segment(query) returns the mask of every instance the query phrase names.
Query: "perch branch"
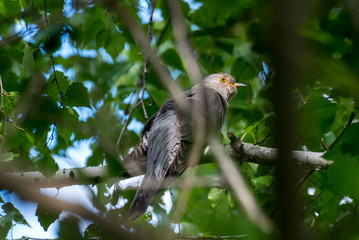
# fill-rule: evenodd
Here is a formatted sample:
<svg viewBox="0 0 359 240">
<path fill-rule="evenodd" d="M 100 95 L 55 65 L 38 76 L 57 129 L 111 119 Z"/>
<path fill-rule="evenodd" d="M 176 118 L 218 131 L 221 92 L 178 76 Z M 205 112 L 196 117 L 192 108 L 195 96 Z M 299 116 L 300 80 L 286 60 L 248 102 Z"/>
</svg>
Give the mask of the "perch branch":
<svg viewBox="0 0 359 240">
<path fill-rule="evenodd" d="M 39 172 L 18 172 L 6 173 L 13 177 L 22 178 L 26 179 L 27 182 L 30 182 L 39 187 L 56 187 L 58 188 L 66 186 L 82 184 L 95 184 L 102 181 L 107 172 L 107 166 L 99 166 L 95 167 L 89 167 L 58 170 L 52 179 L 48 179 Z M 233 147 L 229 145 L 225 145 L 225 150 L 234 160 L 239 161 L 244 160 L 244 162 L 251 162 L 263 165 L 275 165 L 278 150 L 273 148 L 261 147 L 246 143 L 242 143 L 241 147 L 245 156 L 240 157 L 237 151 L 233 149 Z M 322 158 L 320 152 L 305 152 L 295 151 L 294 158 L 297 162 L 297 166 L 309 169 L 326 169 L 332 162 Z M 211 177 L 196 181 L 195 185 L 200 186 L 217 187 L 224 186 L 223 179 Z M 123 180 L 128 180 L 128 178 L 125 179 L 117 178 L 112 181 L 117 182 Z M 126 188 L 126 190 L 131 189 L 135 189 L 138 187 L 134 186 L 130 188 Z M 177 187 L 175 184 L 173 187 Z"/>
</svg>

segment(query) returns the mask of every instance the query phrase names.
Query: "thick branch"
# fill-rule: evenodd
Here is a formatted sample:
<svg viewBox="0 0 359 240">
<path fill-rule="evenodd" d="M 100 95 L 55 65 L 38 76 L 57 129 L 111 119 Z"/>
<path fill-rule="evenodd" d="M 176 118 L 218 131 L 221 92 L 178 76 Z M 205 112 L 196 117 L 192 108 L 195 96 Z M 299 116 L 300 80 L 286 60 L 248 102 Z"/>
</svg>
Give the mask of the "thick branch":
<svg viewBox="0 0 359 240">
<path fill-rule="evenodd" d="M 243 143 L 241 148 L 242 148 L 245 154 L 243 157 L 242 162 L 251 162 L 256 163 L 260 165 L 276 165 L 277 161 L 278 149 L 266 147 L 257 146 L 247 143 Z M 296 151 L 292 151 L 293 160 L 294 160 L 299 168 L 304 169 L 325 169 L 334 162 L 329 161 L 322 158 L 323 152 L 312 152 Z M 238 156 L 234 156 L 238 161 Z"/>
<path fill-rule="evenodd" d="M 11 176 L 21 178 L 36 185 L 38 187 L 55 187 L 60 188 L 60 187 L 83 184 L 95 184 L 104 181 L 104 176 L 106 176 L 107 170 L 107 166 L 100 166 L 96 167 L 77 168 L 69 169 L 58 170 L 55 175 L 50 180 L 44 176 L 39 172 L 6 173 Z M 243 151 L 244 154 L 242 158 L 239 153 L 230 145 L 225 146 L 226 151 L 230 154 L 233 159 L 242 162 L 251 162 L 263 165 L 276 165 L 276 161 L 278 150 L 274 148 L 262 147 L 246 143 L 242 143 L 240 147 Z M 293 151 L 293 158 L 296 162 L 298 167 L 306 169 L 313 169 L 320 170 L 325 169 L 334 162 L 326 160 L 320 156 L 324 153 L 316 152 Z M 209 177 L 211 178 L 200 179 L 196 178 L 194 186 L 211 187 L 219 187 L 224 185 L 221 178 Z M 128 179 L 121 178 L 111 179 L 112 182 L 116 182 Z M 136 185 L 132 187 L 127 189 L 135 189 Z M 179 186 L 173 185 L 173 187 L 181 187 Z"/>
</svg>

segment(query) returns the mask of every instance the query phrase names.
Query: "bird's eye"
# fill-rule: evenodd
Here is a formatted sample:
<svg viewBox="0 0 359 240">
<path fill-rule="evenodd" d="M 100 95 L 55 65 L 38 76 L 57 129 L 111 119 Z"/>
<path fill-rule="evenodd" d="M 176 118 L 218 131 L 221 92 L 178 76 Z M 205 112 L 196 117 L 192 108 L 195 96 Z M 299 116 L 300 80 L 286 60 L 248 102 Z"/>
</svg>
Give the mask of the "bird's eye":
<svg viewBox="0 0 359 240">
<path fill-rule="evenodd" d="M 226 83 L 227 81 L 228 80 L 224 77 L 220 77 L 219 80 L 220 81 Z"/>
</svg>

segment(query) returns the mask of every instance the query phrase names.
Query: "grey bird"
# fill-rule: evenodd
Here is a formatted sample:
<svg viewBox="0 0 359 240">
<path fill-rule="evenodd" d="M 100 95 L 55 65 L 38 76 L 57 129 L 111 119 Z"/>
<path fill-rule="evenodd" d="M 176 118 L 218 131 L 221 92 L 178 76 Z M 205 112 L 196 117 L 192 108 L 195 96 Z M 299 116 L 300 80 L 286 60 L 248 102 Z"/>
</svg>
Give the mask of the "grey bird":
<svg viewBox="0 0 359 240">
<path fill-rule="evenodd" d="M 145 174 L 144 178 L 131 204 L 128 216 L 129 220 L 135 220 L 142 216 L 153 200 L 156 194 L 171 184 L 176 178 L 182 174 L 187 167 L 194 139 L 195 127 L 196 123 L 205 124 L 206 130 L 210 130 L 219 133 L 224 121 L 227 112 L 229 100 L 237 94 L 237 87 L 246 86 L 245 84 L 237 83 L 231 75 L 224 73 L 218 73 L 207 76 L 203 81 L 180 95 L 165 102 L 159 111 L 151 117 L 144 127 L 141 137 L 137 145 L 124 161 L 124 166 L 131 175 L 138 175 Z M 183 106 L 191 107 L 184 111 Z"/>
</svg>

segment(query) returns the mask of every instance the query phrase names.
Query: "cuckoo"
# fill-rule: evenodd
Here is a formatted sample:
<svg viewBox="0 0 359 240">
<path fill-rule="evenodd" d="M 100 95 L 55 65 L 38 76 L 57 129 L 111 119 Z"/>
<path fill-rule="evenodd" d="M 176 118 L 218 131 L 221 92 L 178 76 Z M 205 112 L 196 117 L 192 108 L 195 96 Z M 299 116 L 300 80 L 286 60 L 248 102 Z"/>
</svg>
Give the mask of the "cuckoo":
<svg viewBox="0 0 359 240">
<path fill-rule="evenodd" d="M 128 216 L 129 220 L 135 220 L 142 216 L 154 198 L 156 194 L 171 184 L 177 177 L 181 175 L 188 166 L 189 159 L 196 132 L 196 124 L 204 124 L 206 134 L 209 132 L 219 133 L 225 118 L 227 112 L 229 100 L 237 94 L 237 88 L 247 85 L 240 83 L 236 83 L 235 79 L 230 75 L 225 73 L 218 73 L 207 76 L 204 80 L 185 92 L 165 102 L 158 112 L 153 115 L 148 121 L 144 127 L 140 140 L 131 153 L 124 159 L 124 164 L 128 172 L 132 175 L 138 175 L 145 174 L 144 178 L 131 204 Z"/>
</svg>

